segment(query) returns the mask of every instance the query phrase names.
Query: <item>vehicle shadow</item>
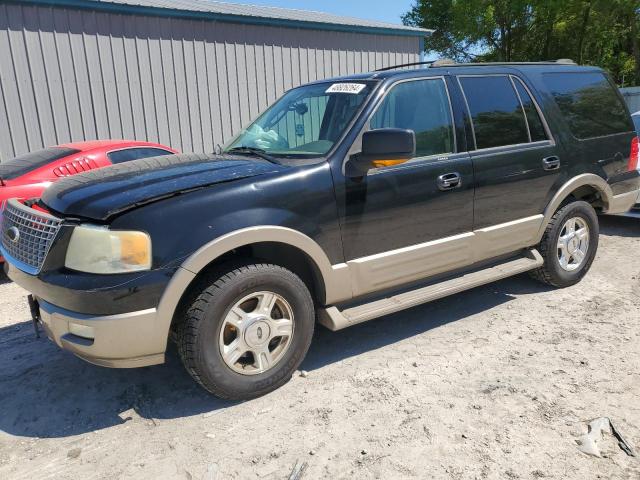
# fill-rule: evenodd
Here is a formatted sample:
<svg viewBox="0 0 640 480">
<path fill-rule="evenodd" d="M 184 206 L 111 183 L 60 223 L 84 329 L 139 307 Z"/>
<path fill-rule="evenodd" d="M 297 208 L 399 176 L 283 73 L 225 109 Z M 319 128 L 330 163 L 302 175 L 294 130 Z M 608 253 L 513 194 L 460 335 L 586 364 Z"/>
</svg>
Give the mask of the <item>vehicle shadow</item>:
<svg viewBox="0 0 640 480">
<path fill-rule="evenodd" d="M 461 319 L 490 309 L 514 299 L 514 295 L 533 294 L 551 289 L 547 286 L 533 280 L 525 274 L 480 287 L 361 324 L 336 332 L 331 331 L 321 326 L 317 328 L 316 335 L 306 358 L 301 367 L 306 370 L 311 370 L 398 342 Z"/>
<path fill-rule="evenodd" d="M 7 276 L 4 270 L 3 264 L 0 263 L 0 285 L 7 284 L 5 283 L 10 283 L 11 281 Z"/>
<path fill-rule="evenodd" d="M 618 236 L 632 238 L 640 237 L 640 218 L 609 215 L 601 215 L 599 218 L 600 232 L 602 235 L 613 236 Z"/>
<path fill-rule="evenodd" d="M 43 335 L 38 340 L 29 321 L 0 328 L 0 430 L 13 435 L 45 438 L 70 436 L 98 430 L 140 418 L 152 422 L 156 419 L 178 418 L 227 408 L 234 403 L 220 400 L 208 394 L 192 380 L 181 364 L 173 345 L 167 355 L 167 361 L 164 365 L 135 369 L 111 369 L 91 365 L 69 353 L 61 350 Z"/>
<path fill-rule="evenodd" d="M 195 383 L 182 366 L 174 348 L 169 349 L 166 364 L 138 369 L 109 369 L 91 365 L 60 349 L 45 338 L 36 339 L 31 322 L 27 321 L 0 328 L 0 429 L 12 435 L 45 438 L 70 436 L 107 428 L 140 417 L 145 421 L 186 417 L 231 408 L 237 403 L 215 399 Z M 397 342 L 512 300 L 514 294 L 536 293 L 547 288 L 523 276 L 519 276 L 366 323 L 338 332 L 331 332 L 319 326 L 310 351 L 301 368 L 312 370 Z"/>
</svg>

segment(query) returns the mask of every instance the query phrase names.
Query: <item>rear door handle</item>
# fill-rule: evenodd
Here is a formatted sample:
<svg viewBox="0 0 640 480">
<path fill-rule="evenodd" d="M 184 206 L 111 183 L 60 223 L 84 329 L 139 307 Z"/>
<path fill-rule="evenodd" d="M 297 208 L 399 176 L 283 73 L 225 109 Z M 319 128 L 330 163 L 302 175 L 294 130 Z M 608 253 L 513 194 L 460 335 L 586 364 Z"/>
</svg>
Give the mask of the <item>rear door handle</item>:
<svg viewBox="0 0 640 480">
<path fill-rule="evenodd" d="M 443 191 L 452 189 L 460 187 L 462 185 L 460 173 L 454 172 L 453 173 L 449 173 L 441 175 L 437 178 L 437 184 L 439 189 Z"/>
<path fill-rule="evenodd" d="M 542 160 L 543 165 L 543 169 L 548 171 L 552 170 L 556 170 L 560 168 L 560 161 L 559 157 L 555 156 L 549 156 L 551 157 L 547 157 Z"/>
</svg>

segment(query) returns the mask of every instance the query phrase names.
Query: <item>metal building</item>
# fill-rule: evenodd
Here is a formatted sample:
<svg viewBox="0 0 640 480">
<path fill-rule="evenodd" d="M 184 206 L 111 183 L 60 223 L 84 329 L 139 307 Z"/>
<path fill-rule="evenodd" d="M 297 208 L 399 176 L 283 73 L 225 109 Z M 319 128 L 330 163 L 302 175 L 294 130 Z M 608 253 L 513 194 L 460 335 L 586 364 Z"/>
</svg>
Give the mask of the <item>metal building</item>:
<svg viewBox="0 0 640 480">
<path fill-rule="evenodd" d="M 287 89 L 309 81 L 419 60 L 427 30 L 306 11 L 241 5 L 202 0 L 10 0 L 0 3 L 0 160 L 51 145 L 87 139 L 120 138 L 156 141 L 186 152 L 212 151 L 217 143 L 223 144 Z"/>
<path fill-rule="evenodd" d="M 621 88 L 620 91 L 624 98 L 631 113 L 640 111 L 640 87 L 628 87 L 626 88 Z"/>
</svg>

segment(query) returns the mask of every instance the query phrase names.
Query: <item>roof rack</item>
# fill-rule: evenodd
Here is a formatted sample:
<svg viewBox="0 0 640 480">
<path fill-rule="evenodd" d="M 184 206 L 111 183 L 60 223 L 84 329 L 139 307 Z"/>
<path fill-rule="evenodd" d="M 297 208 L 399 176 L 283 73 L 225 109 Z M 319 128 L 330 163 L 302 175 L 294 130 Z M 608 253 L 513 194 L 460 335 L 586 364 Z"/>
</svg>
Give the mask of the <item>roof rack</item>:
<svg viewBox="0 0 640 480">
<path fill-rule="evenodd" d="M 548 65 L 552 64 L 569 65 L 578 65 L 573 59 L 560 59 L 547 61 L 527 62 L 473 62 L 459 63 L 447 58 L 437 60 L 417 62 L 402 64 L 380 68 L 375 70 L 377 72 L 385 71 L 412 66 L 425 65 L 429 67 L 441 67 L 446 66 L 455 67 L 482 65 L 490 66 L 513 65 Z"/>
<path fill-rule="evenodd" d="M 417 62 L 402 64 L 395 65 L 381 68 L 374 70 L 377 72 L 392 70 L 398 68 L 408 67 L 412 66 L 425 65 L 430 66 L 437 61 L 420 61 L 422 62 Z"/>
</svg>

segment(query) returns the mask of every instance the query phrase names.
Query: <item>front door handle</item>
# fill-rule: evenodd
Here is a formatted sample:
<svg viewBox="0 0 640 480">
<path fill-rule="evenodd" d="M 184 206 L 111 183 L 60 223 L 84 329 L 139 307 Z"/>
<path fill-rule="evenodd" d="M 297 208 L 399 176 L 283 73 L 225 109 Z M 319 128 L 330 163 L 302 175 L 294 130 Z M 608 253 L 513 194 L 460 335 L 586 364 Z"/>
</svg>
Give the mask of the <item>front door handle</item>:
<svg viewBox="0 0 640 480">
<path fill-rule="evenodd" d="M 560 159 L 556 156 L 549 156 L 551 157 L 547 157 L 542 160 L 543 165 L 543 169 L 548 171 L 552 170 L 556 170 L 560 168 Z"/>
<path fill-rule="evenodd" d="M 437 184 L 439 189 L 443 191 L 452 189 L 460 187 L 462 185 L 460 173 L 454 172 L 453 173 L 449 173 L 441 175 L 437 178 Z"/>
</svg>

